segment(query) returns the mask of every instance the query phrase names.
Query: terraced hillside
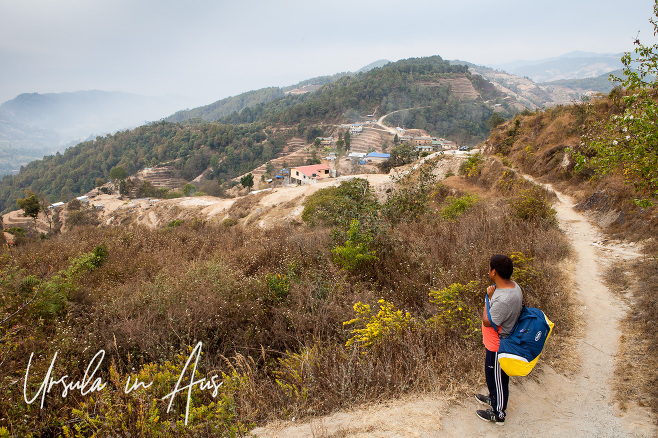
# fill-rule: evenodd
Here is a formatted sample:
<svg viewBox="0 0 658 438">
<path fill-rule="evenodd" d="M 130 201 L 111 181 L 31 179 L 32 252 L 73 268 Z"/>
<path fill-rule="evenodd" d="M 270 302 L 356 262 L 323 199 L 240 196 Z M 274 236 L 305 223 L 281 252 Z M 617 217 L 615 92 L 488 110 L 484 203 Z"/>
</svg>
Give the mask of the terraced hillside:
<svg viewBox="0 0 658 438">
<path fill-rule="evenodd" d="M 179 178 L 175 178 L 173 175 L 173 167 L 169 166 L 163 166 L 161 167 L 155 167 L 142 169 L 135 175 L 140 179 L 148 181 L 157 188 L 176 189 L 184 185 L 186 182 Z"/>
<path fill-rule="evenodd" d="M 394 137 L 391 133 L 385 130 L 378 129 L 367 127 L 369 128 L 364 128 L 362 133 L 356 135 L 352 135 L 350 151 L 352 152 L 367 153 L 374 150 L 375 151 L 382 152 L 382 146 L 385 141 L 392 145 Z"/>
<path fill-rule="evenodd" d="M 460 100 L 473 100 L 481 97 L 480 93 L 475 88 L 471 80 L 464 75 L 450 78 L 441 78 L 435 81 L 418 82 L 418 85 L 429 87 L 436 87 L 448 85 L 450 87 L 452 94 Z"/>
</svg>

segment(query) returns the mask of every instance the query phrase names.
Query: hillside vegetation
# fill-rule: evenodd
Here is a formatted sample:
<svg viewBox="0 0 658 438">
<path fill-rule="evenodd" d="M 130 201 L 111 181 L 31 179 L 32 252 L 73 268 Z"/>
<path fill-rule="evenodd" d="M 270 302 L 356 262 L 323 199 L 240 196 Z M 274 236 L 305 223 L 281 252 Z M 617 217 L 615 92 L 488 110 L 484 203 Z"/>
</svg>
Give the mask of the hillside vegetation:
<svg viewBox="0 0 658 438">
<path fill-rule="evenodd" d="M 333 189 L 323 189 L 307 200 L 304 217 L 309 225 L 282 227 L 269 230 L 187 221 L 159 229 L 80 226 L 45 241 L 29 240 L 1 258 L 2 329 L 0 383 L 13 391 L 0 402 L 1 424 L 11 435 L 68 433 L 155 436 L 232 436 L 268 420 L 306 417 L 423 388 L 449 390 L 457 382 L 474 384 L 480 377 L 481 341 L 479 331 L 483 289 L 487 282 L 487 264 L 491 253 L 514 254 L 517 281 L 524 287 L 528 304 L 537 305 L 555 317 L 557 331 L 544 360 L 550 363 L 573 323 L 559 266 L 568 251 L 544 192 L 495 160 L 475 155 L 464 164 L 461 175 L 438 182 L 433 175 L 434 161 L 401 180 L 385 199 L 377 200 L 366 180 L 352 179 Z M 83 396 L 76 390 L 64 399 L 55 391 L 46 395 L 46 406 L 23 403 L 21 390 L 13 384 L 25 376 L 26 360 L 33 351 L 28 394 L 33 398 L 55 352 L 59 352 L 54 374 L 81 377 L 90 360 L 102 348 L 106 354 L 97 376 L 109 385 L 105 390 Z M 192 349 L 200 341 L 204 343 L 197 378 L 216 376 L 223 383 L 214 398 L 211 391 L 194 390 L 187 426 L 185 396 L 177 397 L 169 414 L 163 396 L 172 391 Z M 127 377 L 154 384 L 150 389 L 123 393 Z M 539 293 L 550 286 L 552 294 Z"/>
<path fill-rule="evenodd" d="M 349 119 L 353 115 L 377 113 L 386 114 L 400 109 L 430 107 L 424 114 L 435 115 L 416 128 L 424 129 L 446 137 L 459 131 L 482 138 L 489 132 L 486 122 L 493 113 L 493 102 L 503 103 L 503 97 L 490 83 L 478 76 L 471 76 L 465 66 L 454 66 L 438 57 L 434 57 L 403 60 L 351 77 L 345 77 L 326 85 L 316 92 L 295 96 L 290 96 L 243 110 L 225 118 L 223 122 L 236 123 L 250 123 L 256 121 L 272 124 L 296 124 L 301 122 L 312 123 Z M 479 102 L 462 102 L 451 93 L 450 82 L 445 79 L 467 76 L 482 98 Z M 466 117 L 466 123 L 473 123 L 472 127 L 458 126 L 457 121 L 472 111 L 472 115 Z M 445 132 L 445 126 L 440 125 L 441 121 L 449 123 L 454 132 Z M 483 104 L 484 100 L 491 101 L 489 105 Z M 455 115 L 454 110 L 462 111 Z"/>
<path fill-rule="evenodd" d="M 277 98 L 284 96 L 284 92 L 281 88 L 275 87 L 270 87 L 251 91 L 235 96 L 225 98 L 211 104 L 188 110 L 179 111 L 164 120 L 175 123 L 190 121 L 216 121 L 234 112 L 240 112 L 245 108 L 268 102 Z"/>
<path fill-rule="evenodd" d="M 593 101 L 571 106 L 561 106 L 543 111 L 527 112 L 499 126 L 484 144 L 487 153 L 500 156 L 506 162 L 516 164 L 523 172 L 538 176 L 575 195 L 583 209 L 591 209 L 598 212 L 599 224 L 620 236 L 634 238 L 651 237 L 658 224 L 655 207 L 641 206 L 635 201 L 642 198 L 642 193 L 636 191 L 633 184 L 638 182 L 638 175 L 632 175 L 622 167 L 616 165 L 608 172 L 592 164 L 577 166 L 579 158 L 585 154 L 593 158 L 595 153 L 584 141 L 588 136 L 603 131 L 606 119 L 623 114 L 623 108 L 617 98 L 604 97 Z M 649 193 L 651 199 L 657 199 Z"/>
</svg>

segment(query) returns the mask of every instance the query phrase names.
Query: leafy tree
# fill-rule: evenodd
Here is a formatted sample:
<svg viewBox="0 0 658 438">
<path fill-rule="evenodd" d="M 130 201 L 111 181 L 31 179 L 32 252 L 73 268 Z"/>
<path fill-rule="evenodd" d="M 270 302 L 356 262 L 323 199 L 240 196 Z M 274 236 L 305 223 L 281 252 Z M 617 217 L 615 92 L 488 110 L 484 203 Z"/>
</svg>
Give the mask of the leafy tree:
<svg viewBox="0 0 658 438">
<path fill-rule="evenodd" d="M 219 161 L 219 156 L 216 154 L 212 156 L 210 160 L 210 166 L 211 166 L 213 170 L 217 170 L 219 167 L 220 159 Z"/>
<path fill-rule="evenodd" d="M 188 197 L 193 195 L 197 190 L 195 186 L 193 184 L 187 183 L 189 184 L 186 184 L 183 190 L 183 192 L 184 196 Z"/>
<path fill-rule="evenodd" d="M 322 128 L 318 126 L 314 126 L 309 128 L 308 128 L 306 132 L 306 140 L 310 142 L 318 137 L 322 137 L 324 136 L 324 132 Z"/>
<path fill-rule="evenodd" d="M 114 180 L 118 180 L 120 181 L 125 180 L 128 176 L 128 174 L 125 169 L 121 166 L 114 166 L 110 171 L 110 178 Z"/>
<path fill-rule="evenodd" d="M 392 167 L 396 167 L 411 163 L 417 159 L 417 152 L 414 146 L 408 143 L 403 143 L 392 148 L 390 154 L 390 159 Z"/>
<path fill-rule="evenodd" d="M 254 180 L 253 175 L 252 173 L 248 173 L 248 174 L 241 177 L 240 182 L 242 186 L 250 189 L 250 191 L 254 184 Z"/>
<path fill-rule="evenodd" d="M 494 112 L 491 117 L 487 120 L 487 125 L 491 131 L 495 130 L 494 129 L 505 121 L 505 119 L 500 113 L 496 112 Z"/>
<path fill-rule="evenodd" d="M 141 184 L 137 187 L 136 194 L 137 198 L 150 197 L 156 197 L 154 198 L 162 197 L 162 192 L 149 181 L 144 179 Z"/>
<path fill-rule="evenodd" d="M 36 194 L 27 190 L 25 191 L 26 197 L 19 200 L 18 198 L 16 202 L 19 208 L 23 210 L 23 216 L 32 218 L 34 222 L 35 233 L 37 230 L 37 218 L 39 214 L 43 208 Z"/>
<path fill-rule="evenodd" d="M 72 199 L 74 200 L 69 201 L 66 206 L 67 211 L 71 212 L 74 211 L 78 211 L 82 209 L 82 205 L 81 201 L 77 199 Z"/>
<path fill-rule="evenodd" d="M 344 137 L 344 141 L 346 150 L 350 150 L 351 146 L 351 135 L 350 131 L 346 131 Z"/>
<path fill-rule="evenodd" d="M 131 179 L 125 179 L 120 182 L 119 192 L 121 196 L 129 196 L 130 192 L 135 188 L 135 182 Z"/>
<path fill-rule="evenodd" d="M 321 143 L 321 139 L 319 137 L 314 140 L 314 146 L 317 148 Z"/>
<path fill-rule="evenodd" d="M 577 164 L 576 170 L 581 171 L 589 166 L 600 175 L 618 171 L 626 181 L 633 184 L 637 192 L 643 193 L 641 199 L 635 199 L 638 205 L 645 208 L 654 204 L 652 200 L 658 198 L 658 124 L 658 105 L 656 94 L 658 87 L 658 43 L 648 46 L 641 43 L 638 38 L 633 57 L 629 51 L 620 58 L 624 66 L 624 73 L 621 79 L 611 75 L 611 80 L 620 82 L 626 90 L 621 102 L 622 113 L 609 118 L 602 130 L 598 130 L 596 126 L 585 134 L 585 148 L 581 148 L 576 155 Z M 658 30 L 658 0 L 654 4 L 654 17 L 649 20 L 654 28 L 654 35 Z"/>
<path fill-rule="evenodd" d="M 399 137 L 397 133 L 396 133 L 394 137 L 394 140 L 393 141 L 396 146 L 399 142 Z"/>
</svg>

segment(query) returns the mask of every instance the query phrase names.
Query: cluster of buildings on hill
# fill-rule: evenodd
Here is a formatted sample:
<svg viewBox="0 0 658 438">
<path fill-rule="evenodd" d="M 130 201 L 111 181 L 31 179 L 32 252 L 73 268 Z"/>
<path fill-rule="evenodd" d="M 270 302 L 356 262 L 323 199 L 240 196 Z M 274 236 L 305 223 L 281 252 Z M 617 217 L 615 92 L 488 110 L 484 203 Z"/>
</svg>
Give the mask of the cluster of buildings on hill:
<svg viewBox="0 0 658 438">
<path fill-rule="evenodd" d="M 76 198 L 75 199 L 79 201 L 83 204 L 89 204 L 90 200 L 90 199 L 95 198 L 95 195 L 84 195 Z M 59 208 L 63 208 L 66 204 L 66 203 L 60 201 L 49 205 L 48 208 L 51 210 L 55 210 Z M 97 208 L 95 209 L 103 210 L 104 207 L 103 204 L 92 204 L 92 207 Z"/>
<path fill-rule="evenodd" d="M 329 178 L 335 178 L 337 175 L 336 170 L 331 168 L 328 164 L 315 164 L 317 165 L 312 165 L 292 167 L 289 169 L 281 169 L 273 179 L 266 180 L 269 184 L 275 181 L 285 184 L 294 184 L 298 185 L 307 184 L 313 184 L 319 181 Z"/>
<path fill-rule="evenodd" d="M 440 151 L 446 149 L 451 149 L 456 148 L 454 143 L 446 139 L 427 136 L 416 136 L 408 135 L 405 129 L 397 127 L 398 137 L 400 143 L 408 143 L 416 146 L 416 149 L 420 152 L 425 152 Z M 340 127 L 350 130 L 351 135 L 358 135 L 363 132 L 363 128 L 364 124 L 358 123 L 360 124 L 344 124 Z M 332 146 L 334 143 L 334 137 L 320 137 L 320 144 L 324 146 Z M 364 122 L 367 124 L 372 123 L 369 121 Z"/>
<path fill-rule="evenodd" d="M 455 147 L 454 143 L 446 139 L 427 136 L 414 136 L 407 134 L 405 129 L 399 127 L 395 128 L 398 133 L 398 138 L 401 143 L 407 143 L 415 145 L 419 151 L 426 151 L 452 149 Z"/>
</svg>

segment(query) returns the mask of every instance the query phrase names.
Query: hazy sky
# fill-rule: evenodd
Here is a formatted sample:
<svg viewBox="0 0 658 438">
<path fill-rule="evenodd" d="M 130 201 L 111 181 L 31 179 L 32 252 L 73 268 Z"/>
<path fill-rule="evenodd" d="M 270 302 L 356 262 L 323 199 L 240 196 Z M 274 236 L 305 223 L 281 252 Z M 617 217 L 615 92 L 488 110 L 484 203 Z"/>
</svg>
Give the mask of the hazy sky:
<svg viewBox="0 0 658 438">
<path fill-rule="evenodd" d="M 194 98 L 197 104 L 209 103 L 224 97 L 267 86 L 285 86 L 316 76 L 356 70 L 378 59 L 394 60 L 432 55 L 490 65 L 522 59 L 538 59 L 557 56 L 576 50 L 605 53 L 629 52 L 639 29 L 642 41 L 653 43 L 652 28 L 648 21 L 654 12 L 651 0 L 556 0 L 539 2 L 531 0 L 370 0 L 297 1 L 292 0 L 0 0 L 0 103 L 26 92 L 56 92 L 95 89 L 153 95 L 176 94 Z"/>
</svg>

